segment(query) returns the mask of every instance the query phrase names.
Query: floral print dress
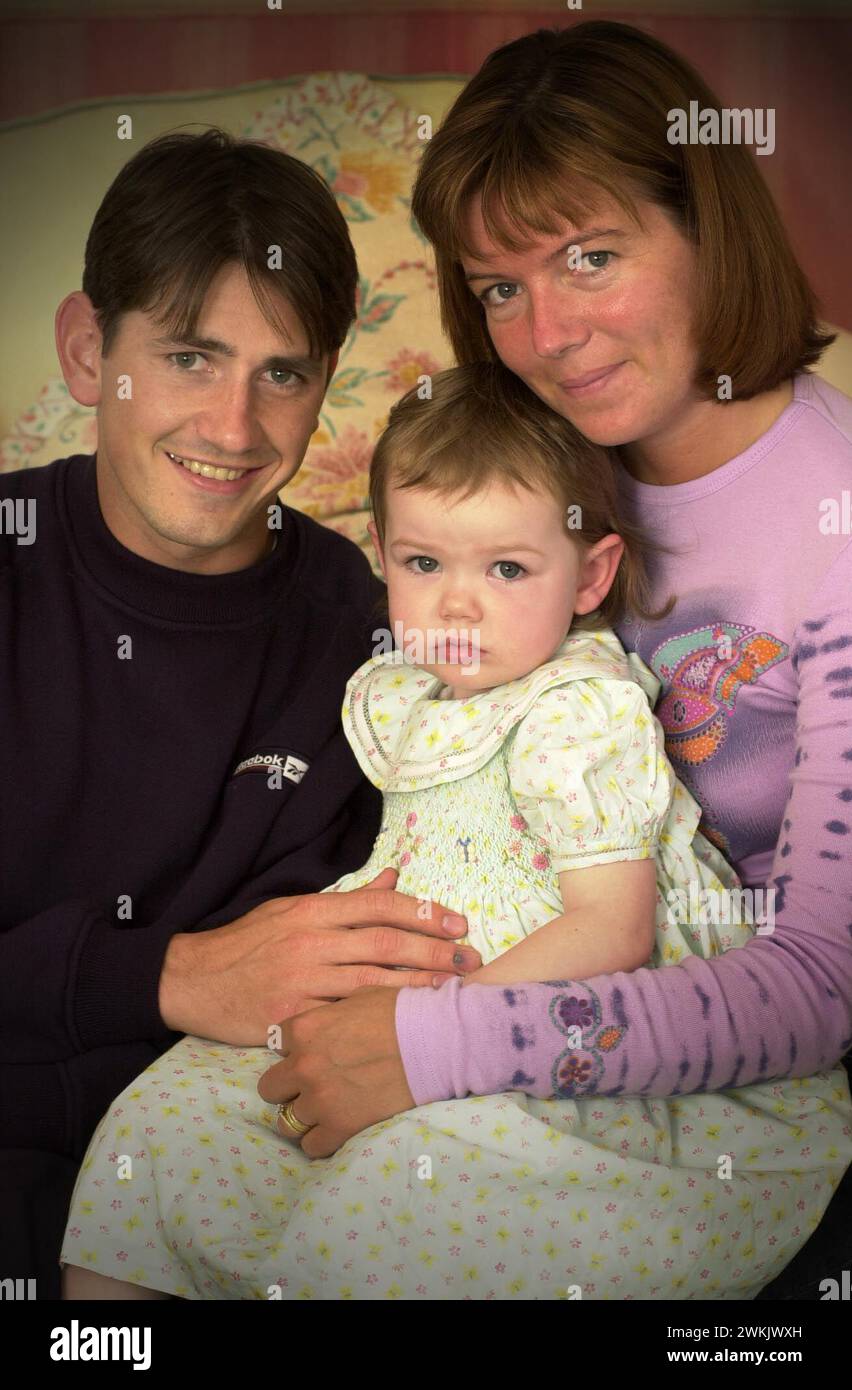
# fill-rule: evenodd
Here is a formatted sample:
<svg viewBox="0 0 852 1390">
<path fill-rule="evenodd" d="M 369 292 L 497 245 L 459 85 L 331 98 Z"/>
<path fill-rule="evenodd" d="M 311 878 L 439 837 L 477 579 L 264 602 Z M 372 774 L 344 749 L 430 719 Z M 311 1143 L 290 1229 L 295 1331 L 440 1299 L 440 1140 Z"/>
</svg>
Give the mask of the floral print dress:
<svg viewBox="0 0 852 1390">
<path fill-rule="evenodd" d="M 186 1036 L 116 1098 L 92 1139 L 73 1197 L 61 1260 L 191 1299 L 749 1299 L 777 1274 L 811 1235 L 852 1157 L 852 1105 L 845 1069 L 707 1094 L 662 1098 L 585 1096 L 599 1060 L 621 1043 L 618 1026 L 602 1027 L 594 991 L 570 983 L 553 1005 L 553 1020 L 566 1042 L 553 1067 L 553 1099 L 542 1101 L 523 1092 L 523 1036 L 518 1037 L 517 1090 L 423 1105 L 367 1129 L 327 1159 L 312 1160 L 274 1130 L 275 1109 L 259 1099 L 256 1081 L 275 1059 L 266 1048 L 234 1048 Z M 742 947 L 756 928 L 706 908 L 740 883 L 717 849 L 697 832 L 700 808 L 672 771 L 653 709 L 659 682 L 634 653 L 626 656 L 613 632 L 569 633 L 554 659 L 525 678 L 464 700 L 447 698 L 439 680 L 386 654 L 364 664 L 349 682 L 343 713 L 348 738 L 365 773 L 384 793 L 383 821 L 370 861 L 326 891 L 359 888 L 389 864 L 399 868 L 398 891 L 437 901 L 468 916 L 469 940 L 488 962 L 563 911 L 557 876 L 562 870 L 654 856 L 658 886 L 655 968 Z"/>
</svg>

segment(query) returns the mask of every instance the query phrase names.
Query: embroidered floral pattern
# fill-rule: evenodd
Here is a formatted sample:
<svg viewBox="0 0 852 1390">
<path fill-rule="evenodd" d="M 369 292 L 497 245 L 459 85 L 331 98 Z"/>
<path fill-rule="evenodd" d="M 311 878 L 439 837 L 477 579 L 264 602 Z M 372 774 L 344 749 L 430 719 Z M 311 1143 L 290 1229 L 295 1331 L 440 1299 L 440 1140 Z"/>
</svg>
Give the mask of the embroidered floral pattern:
<svg viewBox="0 0 852 1390">
<path fill-rule="evenodd" d="M 627 1032 L 626 1027 L 612 1025 L 600 1026 L 602 1013 L 599 997 L 591 990 L 586 988 L 583 992 L 555 996 L 551 1003 L 549 1012 L 551 1021 L 558 1030 L 574 1039 L 571 1045 L 555 1059 L 551 1073 L 553 1094 L 573 1098 L 595 1090 L 604 1070 L 604 1056 L 619 1046 Z"/>
</svg>

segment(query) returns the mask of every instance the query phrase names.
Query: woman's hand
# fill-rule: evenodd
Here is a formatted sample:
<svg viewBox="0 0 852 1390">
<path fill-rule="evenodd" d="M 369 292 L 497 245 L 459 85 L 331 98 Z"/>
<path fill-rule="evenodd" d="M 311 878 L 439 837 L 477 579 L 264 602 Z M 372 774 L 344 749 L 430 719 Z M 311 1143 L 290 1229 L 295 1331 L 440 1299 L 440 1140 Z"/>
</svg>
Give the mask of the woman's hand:
<svg viewBox="0 0 852 1390">
<path fill-rule="evenodd" d="M 384 986 L 360 989 L 348 998 L 313 1008 L 285 1021 L 281 1026 L 283 1060 L 270 1068 L 261 1078 L 257 1090 L 265 1101 L 276 1104 L 292 1100 L 295 1118 L 312 1126 L 300 1141 L 304 1153 L 310 1158 L 328 1157 L 353 1135 L 375 1123 L 415 1106 L 408 1086 L 397 1042 L 395 1012 L 398 990 Z M 279 1132 L 298 1142 L 298 1137 L 278 1119 Z"/>
</svg>

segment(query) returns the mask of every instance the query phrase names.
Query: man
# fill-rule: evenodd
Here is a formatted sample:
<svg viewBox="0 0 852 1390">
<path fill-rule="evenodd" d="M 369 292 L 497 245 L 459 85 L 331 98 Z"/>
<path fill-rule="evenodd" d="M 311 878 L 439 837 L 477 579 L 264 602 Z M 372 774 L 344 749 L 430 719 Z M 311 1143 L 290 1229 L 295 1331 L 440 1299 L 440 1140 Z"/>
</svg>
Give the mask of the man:
<svg viewBox="0 0 852 1390">
<path fill-rule="evenodd" d="M 121 170 L 96 215 L 86 247 L 83 289 L 68 295 L 56 314 L 56 344 L 65 379 L 75 400 L 98 409 L 98 453 L 0 477 L 0 610 L 4 648 L 0 692 L 4 736 L 0 757 L 0 1278 L 36 1278 L 38 1297 L 59 1297 L 58 1250 L 77 1167 L 98 1120 L 116 1093 L 185 1031 L 240 1045 L 265 1044 L 273 1024 L 368 985 L 429 985 L 478 966 L 478 954 L 453 947 L 465 921 L 392 892 L 392 871 L 358 893 L 319 896 L 317 891 L 365 861 L 379 826 L 380 797 L 361 775 L 339 727 L 346 679 L 371 653 L 371 634 L 381 616 L 383 589 L 354 545 L 276 501 L 303 460 L 339 351 L 355 316 L 356 262 L 344 219 L 320 176 L 294 158 L 211 131 L 154 140 Z M 399 1104 L 413 1103 L 402 1078 Z"/>
</svg>

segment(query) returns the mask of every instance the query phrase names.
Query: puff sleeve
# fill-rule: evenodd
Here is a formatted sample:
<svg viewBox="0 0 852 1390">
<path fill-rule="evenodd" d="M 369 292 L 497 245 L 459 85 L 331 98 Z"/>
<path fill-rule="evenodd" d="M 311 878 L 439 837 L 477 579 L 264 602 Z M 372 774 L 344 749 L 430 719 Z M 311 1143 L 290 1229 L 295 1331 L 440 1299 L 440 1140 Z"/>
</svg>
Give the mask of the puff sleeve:
<svg viewBox="0 0 852 1390">
<path fill-rule="evenodd" d="M 507 757 L 509 780 L 515 802 L 530 831 L 545 841 L 555 873 L 621 860 L 653 858 L 665 827 L 677 783 L 664 749 L 664 734 L 640 685 L 627 681 L 592 678 L 568 683 L 544 691 L 517 726 Z"/>
</svg>

